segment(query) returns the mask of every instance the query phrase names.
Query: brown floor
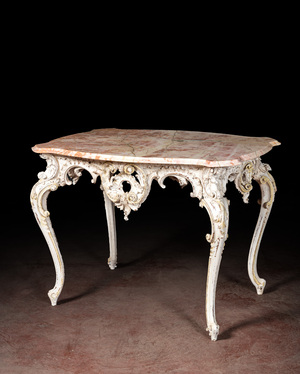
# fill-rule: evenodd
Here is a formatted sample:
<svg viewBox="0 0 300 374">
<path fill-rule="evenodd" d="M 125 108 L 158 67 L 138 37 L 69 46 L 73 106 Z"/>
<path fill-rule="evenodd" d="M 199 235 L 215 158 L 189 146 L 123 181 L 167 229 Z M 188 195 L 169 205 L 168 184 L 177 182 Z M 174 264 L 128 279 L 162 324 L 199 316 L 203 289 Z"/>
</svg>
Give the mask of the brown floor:
<svg viewBox="0 0 300 374">
<path fill-rule="evenodd" d="M 64 218 L 55 225 L 66 267 L 66 283 L 57 306 L 52 308 L 46 292 L 54 285 L 54 269 L 44 241 L 33 220 L 27 224 L 32 229 L 20 236 L 11 236 L 6 242 L 0 270 L 1 289 L 0 302 L 0 374 L 87 374 L 158 373 L 265 374 L 300 373 L 300 291 L 299 258 L 288 232 L 286 237 L 276 229 L 276 222 L 271 223 L 265 234 L 259 259 L 259 274 L 268 281 L 264 296 L 258 296 L 247 275 L 247 253 L 253 229 L 238 222 L 232 224 L 223 257 L 218 284 L 216 309 L 220 332 L 218 342 L 211 342 L 205 327 L 205 285 L 209 247 L 204 235 L 210 230 L 205 213 L 199 214 L 197 221 L 172 215 L 166 225 L 167 209 L 154 219 L 144 218 L 152 208 L 150 203 L 144 215 L 134 211 L 126 224 L 118 212 L 119 267 L 112 272 L 107 266 L 107 238 L 106 227 L 99 227 L 88 220 L 73 219 L 72 224 L 63 224 Z"/>
</svg>

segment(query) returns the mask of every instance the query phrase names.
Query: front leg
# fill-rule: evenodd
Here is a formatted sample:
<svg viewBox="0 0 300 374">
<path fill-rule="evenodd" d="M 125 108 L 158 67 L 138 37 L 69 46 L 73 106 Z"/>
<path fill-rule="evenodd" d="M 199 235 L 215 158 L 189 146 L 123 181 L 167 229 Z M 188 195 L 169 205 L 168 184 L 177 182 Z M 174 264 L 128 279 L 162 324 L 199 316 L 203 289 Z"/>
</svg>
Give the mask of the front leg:
<svg viewBox="0 0 300 374">
<path fill-rule="evenodd" d="M 254 233 L 250 248 L 248 260 L 248 273 L 251 281 L 256 288 L 258 295 L 262 295 L 266 284 L 266 282 L 264 279 L 260 278 L 257 272 L 257 261 L 260 244 L 262 237 L 273 203 L 275 195 L 276 189 L 275 181 L 271 175 L 268 171 L 269 167 L 265 164 L 261 164 L 261 166 L 258 171 L 254 178 L 258 183 L 260 187 L 261 191 L 261 199 L 260 203 L 261 207 L 259 216 Z"/>
<path fill-rule="evenodd" d="M 206 208 L 210 217 L 211 223 L 211 234 L 207 234 L 206 237 L 207 241 L 211 244 L 208 268 L 206 290 L 206 310 L 207 330 L 211 336 L 211 340 L 216 341 L 219 333 L 219 326 L 217 323 L 215 313 L 215 299 L 217 282 L 220 265 L 225 242 L 227 238 L 229 216 L 228 207 L 229 203 L 226 198 L 219 198 L 219 199 L 207 197 L 200 201 L 200 206 Z"/>
<path fill-rule="evenodd" d="M 56 274 L 56 279 L 55 286 L 48 293 L 52 306 L 57 305 L 57 300 L 63 288 L 65 276 L 63 260 L 61 255 L 56 237 L 51 223 L 49 211 L 47 209 L 47 199 L 50 192 L 56 190 L 59 185 L 54 177 L 48 180 L 47 181 L 45 173 L 41 173 L 40 176 L 41 180 L 33 186 L 30 197 L 33 211 L 38 224 L 46 240 L 54 263 Z"/>
</svg>

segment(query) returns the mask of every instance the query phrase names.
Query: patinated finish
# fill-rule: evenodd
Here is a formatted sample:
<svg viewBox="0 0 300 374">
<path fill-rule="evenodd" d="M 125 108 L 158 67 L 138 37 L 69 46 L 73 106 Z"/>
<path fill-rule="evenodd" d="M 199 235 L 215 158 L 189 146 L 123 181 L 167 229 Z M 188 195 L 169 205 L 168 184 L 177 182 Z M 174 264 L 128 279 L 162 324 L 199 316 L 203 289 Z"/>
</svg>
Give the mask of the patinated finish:
<svg viewBox="0 0 300 374">
<path fill-rule="evenodd" d="M 61 186 L 76 184 L 83 170 L 87 170 L 91 175 L 93 184 L 99 176 L 104 196 L 110 244 L 109 268 L 115 269 L 117 265 L 117 240 L 114 210 L 115 206 L 122 210 L 126 221 L 132 210 L 138 210 L 149 194 L 153 180 L 157 180 L 160 186 L 164 188 L 164 180 L 168 177 L 175 178 L 183 188 L 189 182 L 192 187 L 191 197 L 198 198 L 200 207 L 204 207 L 208 212 L 211 222 L 211 232 L 205 236 L 210 245 L 210 251 L 206 292 L 206 309 L 207 329 L 212 340 L 216 340 L 219 333 L 215 312 L 215 298 L 217 281 L 224 245 L 228 235 L 229 213 L 229 202 L 225 196 L 227 181 L 234 181 L 236 187 L 247 204 L 252 187 L 252 179 L 260 185 L 262 195 L 260 213 L 250 248 L 248 262 L 248 270 L 249 276 L 259 295 L 263 293 L 266 281 L 257 274 L 257 258 L 261 239 L 275 196 L 276 186 L 268 165 L 261 162 L 260 157 L 274 146 L 280 144 L 275 139 L 246 137 L 231 135 L 184 131 L 99 129 L 86 133 L 72 135 L 36 146 L 32 149 L 48 161 L 46 171 L 38 174 L 39 180 L 33 187 L 31 194 L 31 202 L 35 216 L 48 244 L 54 262 L 56 273 L 56 284 L 48 293 L 52 305 L 55 305 L 64 285 L 64 268 L 63 261 L 47 209 L 47 196 Z M 130 184 L 130 189 L 124 190 L 123 182 Z"/>
<path fill-rule="evenodd" d="M 33 151 L 39 153 L 48 153 L 96 160 L 128 162 L 193 165 L 216 167 L 237 165 L 245 161 L 259 157 L 271 150 L 273 146 L 280 145 L 278 141 L 265 137 L 252 137 L 191 131 L 165 130 L 124 130 L 110 128 L 95 130 L 63 137 L 34 147 Z"/>
</svg>

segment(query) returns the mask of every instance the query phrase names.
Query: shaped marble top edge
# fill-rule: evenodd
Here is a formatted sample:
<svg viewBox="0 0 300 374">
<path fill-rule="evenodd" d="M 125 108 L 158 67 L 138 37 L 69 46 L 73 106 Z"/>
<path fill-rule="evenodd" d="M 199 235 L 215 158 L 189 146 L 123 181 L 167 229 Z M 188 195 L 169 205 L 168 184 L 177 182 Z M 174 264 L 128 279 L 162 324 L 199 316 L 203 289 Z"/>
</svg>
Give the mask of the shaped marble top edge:
<svg viewBox="0 0 300 374">
<path fill-rule="evenodd" d="M 216 133 L 175 130 L 157 130 L 133 129 L 129 130 L 112 128 L 104 128 L 66 136 L 34 146 L 32 150 L 37 153 L 46 153 L 63 155 L 71 157 L 108 161 L 147 163 L 194 165 L 216 167 L 236 165 L 242 162 L 256 158 L 270 151 L 273 146 L 281 145 L 277 140 L 266 137 L 253 137 Z"/>
</svg>

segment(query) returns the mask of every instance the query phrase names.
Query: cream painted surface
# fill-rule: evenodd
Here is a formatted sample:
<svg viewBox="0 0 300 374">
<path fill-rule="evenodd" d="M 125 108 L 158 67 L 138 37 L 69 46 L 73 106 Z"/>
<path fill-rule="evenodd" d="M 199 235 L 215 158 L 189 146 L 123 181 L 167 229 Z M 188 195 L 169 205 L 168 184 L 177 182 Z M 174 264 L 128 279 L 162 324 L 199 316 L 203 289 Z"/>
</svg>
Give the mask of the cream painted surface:
<svg viewBox="0 0 300 374">
<path fill-rule="evenodd" d="M 263 164 L 259 157 L 244 161 L 228 166 L 219 167 L 190 165 L 175 163 L 138 163 L 139 157 L 132 163 L 91 159 L 87 160 L 83 157 L 65 156 L 56 153 L 40 155 L 47 161 L 46 171 L 38 174 L 39 181 L 33 186 L 31 193 L 31 203 L 36 219 L 47 242 L 53 259 L 56 273 L 56 281 L 54 287 L 48 293 L 52 305 L 56 305 L 59 296 L 62 290 L 65 278 L 63 261 L 50 219 L 50 214 L 47 209 L 47 198 L 50 192 L 61 186 L 76 184 L 83 170 L 87 170 L 91 174 L 93 183 L 100 178 L 105 204 L 109 238 L 109 254 L 108 264 L 111 269 L 115 269 L 117 265 L 117 240 L 114 210 L 115 206 L 123 211 L 125 220 L 127 220 L 132 210 L 137 211 L 150 193 L 152 181 L 156 179 L 161 187 L 165 189 L 164 180 L 168 177 L 175 178 L 182 187 L 190 183 L 192 187 L 191 197 L 198 198 L 200 207 L 204 207 L 207 211 L 211 222 L 211 232 L 205 236 L 210 245 L 210 253 L 207 277 L 206 298 L 206 311 L 207 329 L 212 340 L 217 340 L 219 332 L 219 326 L 216 319 L 215 306 L 215 298 L 218 275 L 225 242 L 227 238 L 229 219 L 229 202 L 225 196 L 227 181 L 233 181 L 238 190 L 242 195 L 243 199 L 247 204 L 253 178 L 260 186 L 262 195 L 260 213 L 250 248 L 248 262 L 249 277 L 256 288 L 258 294 L 262 295 L 266 282 L 257 274 L 257 260 L 261 238 L 274 200 L 276 188 L 274 180 L 269 172 L 270 168 L 267 164 Z M 124 181 L 130 184 L 130 190 L 126 192 L 122 189 Z M 182 132 L 181 137 L 190 136 L 189 132 Z"/>
</svg>

